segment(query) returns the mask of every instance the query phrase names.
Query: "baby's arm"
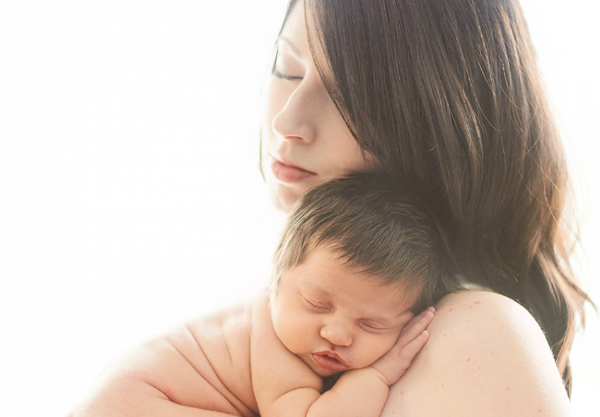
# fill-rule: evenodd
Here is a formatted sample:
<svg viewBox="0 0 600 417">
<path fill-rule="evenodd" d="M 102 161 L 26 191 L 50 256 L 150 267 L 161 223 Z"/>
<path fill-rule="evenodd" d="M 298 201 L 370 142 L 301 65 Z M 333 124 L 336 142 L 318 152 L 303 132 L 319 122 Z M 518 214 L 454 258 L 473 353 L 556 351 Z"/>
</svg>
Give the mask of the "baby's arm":
<svg viewBox="0 0 600 417">
<path fill-rule="evenodd" d="M 264 302 L 255 310 L 251 345 L 252 369 L 252 379 L 256 398 L 261 416 L 309 417 L 352 416 L 379 416 L 387 399 L 389 386 L 397 381 L 407 369 L 413 359 L 428 339 L 427 327 L 433 318 L 433 309 L 429 309 L 414 318 L 405 326 L 397 343 L 381 358 L 369 367 L 349 371 L 343 374 L 331 390 L 321 395 L 323 385 L 322 379 L 311 370 L 302 360 L 288 350 L 279 340 L 273 329 L 268 303 Z"/>
</svg>

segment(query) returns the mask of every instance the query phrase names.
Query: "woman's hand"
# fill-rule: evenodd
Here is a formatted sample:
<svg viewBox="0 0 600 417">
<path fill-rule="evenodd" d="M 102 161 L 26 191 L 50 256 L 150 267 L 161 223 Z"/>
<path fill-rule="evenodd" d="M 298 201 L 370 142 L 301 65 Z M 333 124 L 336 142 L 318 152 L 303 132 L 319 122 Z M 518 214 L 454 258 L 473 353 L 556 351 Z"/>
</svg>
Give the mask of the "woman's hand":
<svg viewBox="0 0 600 417">
<path fill-rule="evenodd" d="M 429 333 L 426 329 L 434 318 L 435 309 L 431 306 L 417 316 L 413 317 L 409 323 L 402 329 L 398 340 L 394 346 L 385 354 L 370 366 L 380 373 L 381 380 L 389 386 L 397 382 L 406 371 L 414 358 L 426 343 L 429 338 Z"/>
</svg>

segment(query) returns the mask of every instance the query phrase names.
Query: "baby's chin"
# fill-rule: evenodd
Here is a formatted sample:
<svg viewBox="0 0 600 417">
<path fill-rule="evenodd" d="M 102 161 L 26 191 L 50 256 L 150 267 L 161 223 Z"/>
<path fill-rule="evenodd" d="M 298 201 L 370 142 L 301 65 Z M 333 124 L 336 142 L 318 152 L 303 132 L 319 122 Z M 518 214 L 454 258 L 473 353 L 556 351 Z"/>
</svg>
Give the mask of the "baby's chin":
<svg viewBox="0 0 600 417">
<path fill-rule="evenodd" d="M 311 368 L 319 377 L 324 378 L 330 377 L 339 374 L 340 374 L 344 371 L 335 371 L 329 370 L 314 366 L 315 367 L 311 367 Z"/>
</svg>

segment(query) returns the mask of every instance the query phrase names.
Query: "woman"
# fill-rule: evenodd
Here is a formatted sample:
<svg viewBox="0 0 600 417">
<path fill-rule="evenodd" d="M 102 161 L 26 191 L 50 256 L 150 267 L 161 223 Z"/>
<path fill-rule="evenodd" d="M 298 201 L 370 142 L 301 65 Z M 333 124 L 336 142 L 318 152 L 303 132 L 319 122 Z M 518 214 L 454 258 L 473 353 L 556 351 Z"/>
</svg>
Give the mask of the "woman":
<svg viewBox="0 0 600 417">
<path fill-rule="evenodd" d="M 262 168 L 273 203 L 287 213 L 297 200 L 316 185 L 349 172 L 381 167 L 419 192 L 441 220 L 449 236 L 447 244 L 453 262 L 447 273 L 458 276 L 470 290 L 446 295 L 436 307 L 436 318 L 429 328 L 430 340 L 401 380 L 392 387 L 382 415 L 426 416 L 569 416 L 570 377 L 568 359 L 577 313 L 583 319 L 582 304 L 588 300 L 569 273 L 567 240 L 562 234 L 566 173 L 561 147 L 543 96 L 527 31 L 519 6 L 512 0 L 292 0 L 278 42 L 262 129 Z M 160 391 L 164 399 L 194 397 L 193 385 L 180 378 L 174 383 L 183 384 L 182 392 Z M 198 411 L 181 402 L 169 409 L 169 415 L 196 416 Z M 198 349 L 190 337 L 185 363 L 192 365 Z M 139 400 L 122 393 L 123 403 L 133 415 Z M 155 384 L 142 394 L 156 398 Z M 127 390 L 127 386 L 99 388 L 98 397 L 104 389 Z M 193 381 L 193 366 L 187 366 L 189 381 Z"/>
<path fill-rule="evenodd" d="M 567 395 L 571 386 L 568 358 L 578 313 L 583 322 L 582 304 L 589 299 L 574 280 L 568 267 L 568 240 L 562 215 L 565 201 L 567 175 L 561 145 L 546 103 L 526 25 L 518 2 L 510 0 L 376 1 L 299 0 L 291 2 L 278 43 L 262 133 L 262 167 L 274 204 L 287 212 L 296 200 L 316 184 L 349 171 L 379 165 L 416 188 L 438 212 L 451 235 L 448 245 L 456 270 L 467 284 L 492 291 L 465 291 L 445 297 L 440 304 L 426 351 L 415 361 L 405 378 L 392 389 L 384 415 L 568 415 Z M 470 341 L 465 345 L 459 344 L 460 337 Z"/>
</svg>

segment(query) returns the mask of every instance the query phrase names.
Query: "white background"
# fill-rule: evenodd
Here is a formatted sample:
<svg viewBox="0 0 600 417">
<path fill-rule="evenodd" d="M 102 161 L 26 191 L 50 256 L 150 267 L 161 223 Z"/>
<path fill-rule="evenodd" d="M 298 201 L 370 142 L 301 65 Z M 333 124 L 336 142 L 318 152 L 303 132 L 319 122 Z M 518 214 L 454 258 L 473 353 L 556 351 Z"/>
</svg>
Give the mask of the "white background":
<svg viewBox="0 0 600 417">
<path fill-rule="evenodd" d="M 259 99 L 274 41 L 285 7 L 285 0 L 171 1 L 60 1 L 0 0 L 0 416 L 64 416 L 84 395 L 107 362 L 121 351 L 184 320 L 242 300 L 267 285 L 270 257 L 283 218 L 271 208 L 257 168 Z M 600 249 L 599 137 L 597 123 L 600 118 L 598 69 L 599 33 L 597 19 L 600 10 L 595 1 L 523 0 L 547 85 L 561 127 L 572 166 L 583 247 L 575 262 L 584 284 L 600 302 Z M 600 408 L 600 335 L 597 314 L 590 312 L 588 331 L 577 340 L 572 357 L 575 381 L 573 401 L 576 416 L 596 416 Z"/>
</svg>

